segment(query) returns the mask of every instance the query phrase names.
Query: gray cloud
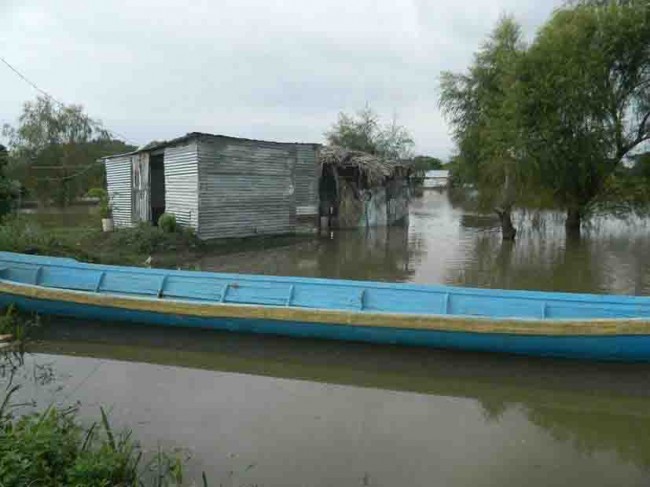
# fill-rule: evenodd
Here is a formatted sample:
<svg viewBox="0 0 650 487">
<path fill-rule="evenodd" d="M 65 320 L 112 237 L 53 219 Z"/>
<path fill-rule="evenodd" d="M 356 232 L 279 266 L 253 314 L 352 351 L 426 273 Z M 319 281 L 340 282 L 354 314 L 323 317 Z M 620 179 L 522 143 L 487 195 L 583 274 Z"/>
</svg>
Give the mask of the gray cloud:
<svg viewBox="0 0 650 487">
<path fill-rule="evenodd" d="M 141 1 L 81 2 L 70 0 L 0 0 L 0 18 L 4 19 L 0 37 L 1 55 L 62 102 L 83 104 L 90 114 L 137 143 L 176 136 L 194 130 L 265 139 L 318 142 L 339 111 L 353 111 L 368 103 L 387 119 L 394 115 L 413 133 L 419 152 L 447 157 L 454 147 L 437 106 L 439 72 L 464 69 L 501 14 L 515 14 L 529 39 L 559 1 L 520 0 L 464 1 L 335 0 L 316 2 L 252 0 L 233 0 L 182 2 Z M 34 97 L 36 92 L 0 65 L 0 123 L 15 123 L 23 102 Z"/>
</svg>

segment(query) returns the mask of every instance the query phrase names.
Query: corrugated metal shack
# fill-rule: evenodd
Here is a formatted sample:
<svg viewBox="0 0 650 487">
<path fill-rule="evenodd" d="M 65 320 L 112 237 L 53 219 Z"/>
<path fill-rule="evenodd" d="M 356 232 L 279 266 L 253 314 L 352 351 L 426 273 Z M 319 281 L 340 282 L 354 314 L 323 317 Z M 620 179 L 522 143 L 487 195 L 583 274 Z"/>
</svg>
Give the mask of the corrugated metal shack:
<svg viewBox="0 0 650 487">
<path fill-rule="evenodd" d="M 162 212 L 174 214 L 179 225 L 193 228 L 201 239 L 312 232 L 318 229 L 319 224 L 344 228 L 390 225 L 407 221 L 409 193 L 407 166 L 364 153 L 313 144 L 271 142 L 200 133 L 190 133 L 174 140 L 152 143 L 133 152 L 104 158 L 108 191 L 116 227 L 129 227 L 144 222 L 156 223 Z"/>
<path fill-rule="evenodd" d="M 253 140 L 199 133 L 191 133 L 174 140 L 150 144 L 134 152 L 104 158 L 108 191 L 113 210 L 113 219 L 117 227 L 130 227 L 142 222 L 156 223 L 162 212 L 174 214 L 179 224 L 193 228 L 200 239 L 291 233 L 316 230 L 318 226 L 318 144 L 282 143 Z"/>
<path fill-rule="evenodd" d="M 328 216 L 329 226 L 341 228 L 353 228 L 404 224 L 408 223 L 408 207 L 410 199 L 410 165 L 398 161 L 388 160 L 371 154 L 334 147 L 323 147 L 319 154 L 319 160 L 322 167 L 320 186 L 320 214 Z"/>
</svg>

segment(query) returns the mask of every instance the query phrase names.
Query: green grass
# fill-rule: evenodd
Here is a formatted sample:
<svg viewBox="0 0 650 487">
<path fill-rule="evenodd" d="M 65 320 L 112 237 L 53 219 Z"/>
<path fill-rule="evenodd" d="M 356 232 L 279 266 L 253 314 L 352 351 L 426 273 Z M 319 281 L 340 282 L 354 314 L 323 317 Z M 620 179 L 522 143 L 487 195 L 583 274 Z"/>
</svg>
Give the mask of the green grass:
<svg viewBox="0 0 650 487">
<path fill-rule="evenodd" d="M 204 254 L 217 255 L 245 251 L 254 251 L 294 244 L 312 236 L 283 235 L 200 241 L 192 231 L 178 227 L 173 231 L 165 231 L 160 227 L 144 224 L 131 228 L 121 229 L 108 233 L 102 232 L 97 209 L 84 209 L 67 212 L 47 212 L 23 213 L 7 217 L 0 224 L 0 250 L 45 255 L 70 257 L 87 262 L 122 265 L 143 266 L 152 258 L 154 267 L 186 268 Z"/>
<path fill-rule="evenodd" d="M 13 306 L 9 306 L 4 310 L 4 314 L 0 314 L 0 335 L 11 335 L 14 341 L 22 346 L 29 336 L 33 328 L 37 327 L 40 323 L 40 319 L 38 315 L 29 313 L 20 312 Z"/>
<path fill-rule="evenodd" d="M 14 361 L 13 356 L 25 353 L 20 351 L 0 351 L 0 367 L 9 367 L 9 379 L 0 396 L 0 487 L 46 486 L 107 487 L 119 486 L 124 487 L 138 486 L 165 487 L 180 486 L 183 482 L 183 465 L 179 458 L 159 448 L 149 461 L 143 462 L 143 450 L 134 439 L 131 430 L 116 431 L 112 428 L 106 411 L 101 407 L 98 420 L 87 426 L 81 424 L 76 407 L 50 407 L 39 413 L 16 415 L 22 405 L 13 401 L 13 396 L 20 390 L 20 385 L 14 383 L 15 372 L 24 362 L 20 360 Z M 0 317 L 0 334 L 10 333 L 23 344 L 39 321 L 37 316 L 19 312 L 11 305 Z"/>
<path fill-rule="evenodd" d="M 3 487 L 48 486 L 106 487 L 111 486 L 151 486 L 160 487 L 181 485 L 183 481 L 182 464 L 179 459 L 159 449 L 148 463 L 142 463 L 143 452 L 137 442 L 133 440 L 131 431 L 114 432 L 105 410 L 100 407 L 100 419 L 86 428 L 81 425 L 75 408 L 59 408 L 51 407 L 40 413 L 17 417 L 11 413 L 11 396 L 18 390 L 18 386 L 12 386 L 7 392 L 0 406 L 0 483 Z"/>
<path fill-rule="evenodd" d="M 46 214 L 36 213 L 15 215 L 4 219 L 0 225 L 0 250 L 45 255 L 70 257 L 89 262 L 142 266 L 149 256 L 195 252 L 202 244 L 191 232 L 180 229 L 172 234 L 149 224 L 107 233 L 101 232 L 98 215 L 69 215 L 64 218 L 55 213 L 50 219 Z"/>
</svg>

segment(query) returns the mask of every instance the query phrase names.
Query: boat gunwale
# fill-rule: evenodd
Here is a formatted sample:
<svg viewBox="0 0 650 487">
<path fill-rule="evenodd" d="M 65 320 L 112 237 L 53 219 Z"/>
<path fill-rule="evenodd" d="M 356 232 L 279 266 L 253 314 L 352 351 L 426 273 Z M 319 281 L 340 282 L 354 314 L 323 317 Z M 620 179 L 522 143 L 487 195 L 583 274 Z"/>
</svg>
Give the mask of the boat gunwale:
<svg viewBox="0 0 650 487">
<path fill-rule="evenodd" d="M 14 265 L 39 266 L 68 269 L 107 271 L 119 273 L 133 273 L 145 275 L 167 276 L 208 279 L 235 280 L 246 282 L 258 282 L 317 285 L 374 289 L 385 289 L 441 295 L 449 294 L 483 298 L 488 297 L 497 297 L 501 299 L 528 299 L 532 301 L 545 302 L 551 301 L 558 302 L 584 303 L 646 306 L 650 308 L 650 297 L 643 296 L 558 292 L 500 289 L 473 288 L 439 285 L 350 280 L 304 277 L 280 276 L 257 274 L 241 274 L 173 269 L 158 269 L 87 263 L 68 258 L 35 256 L 39 260 L 44 260 L 44 263 L 30 262 L 30 259 L 20 260 L 5 259 Z M 4 262 L 3 255 L 26 257 L 33 257 L 28 255 L 0 251 L 0 263 Z M 49 259 L 65 261 L 64 263 L 50 262 Z M 49 289 L 68 289 L 51 287 Z M 459 315 L 439 315 L 443 316 L 461 316 Z M 8 282 L 19 282 L 6 280 Z"/>
<path fill-rule="evenodd" d="M 19 296 L 24 298 L 112 308 L 121 310 L 193 318 L 220 319 L 243 319 L 281 321 L 297 323 L 404 329 L 437 332 L 456 332 L 557 337 L 596 336 L 608 337 L 630 335 L 650 335 L 650 318 L 574 319 L 495 318 L 485 316 L 393 313 L 371 311 L 290 307 L 284 306 L 204 302 L 185 300 L 82 291 L 29 284 L 0 279 L 0 294 Z"/>
</svg>

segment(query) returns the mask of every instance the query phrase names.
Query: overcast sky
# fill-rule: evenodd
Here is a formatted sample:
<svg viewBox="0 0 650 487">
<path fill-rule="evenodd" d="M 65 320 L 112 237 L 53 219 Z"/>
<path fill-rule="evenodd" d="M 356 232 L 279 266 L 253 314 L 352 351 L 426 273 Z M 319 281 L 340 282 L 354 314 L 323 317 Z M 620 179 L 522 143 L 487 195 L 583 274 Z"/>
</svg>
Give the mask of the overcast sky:
<svg viewBox="0 0 650 487">
<path fill-rule="evenodd" d="M 82 2 L 78 0 L 0 0 L 0 55 L 48 93 L 66 103 L 82 104 L 90 115 L 137 144 L 198 131 L 278 141 L 319 142 L 340 111 L 352 112 L 368 104 L 387 120 L 394 116 L 414 134 L 417 152 L 446 158 L 454 151 L 448 129 L 437 106 L 439 72 L 446 70 L 462 71 L 502 13 L 511 13 L 522 25 L 529 40 L 560 0 L 285 0 L 199 0 L 189 1 L 118 0 Z M 15 123 L 23 103 L 38 94 L 5 66 L 0 64 L 0 123 Z"/>
</svg>

